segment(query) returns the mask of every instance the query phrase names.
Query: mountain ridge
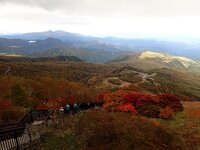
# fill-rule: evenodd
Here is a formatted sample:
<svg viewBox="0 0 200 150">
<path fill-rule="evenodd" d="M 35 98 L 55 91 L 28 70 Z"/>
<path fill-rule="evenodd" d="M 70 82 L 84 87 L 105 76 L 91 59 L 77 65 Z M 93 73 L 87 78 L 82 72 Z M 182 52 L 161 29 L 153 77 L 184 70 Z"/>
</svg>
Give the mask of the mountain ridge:
<svg viewBox="0 0 200 150">
<path fill-rule="evenodd" d="M 191 59 L 179 56 L 175 56 L 163 53 L 161 53 L 150 51 L 144 51 L 144 52 L 133 54 L 122 56 L 106 63 L 121 64 L 126 64 L 128 65 L 140 67 L 146 69 L 164 68 L 179 69 L 177 70 L 188 71 L 195 71 L 199 72 L 200 70 L 200 63 Z"/>
<path fill-rule="evenodd" d="M 27 57 L 23 57 L 7 56 L 0 56 L 0 62 L 17 62 L 15 63 L 22 62 L 44 62 L 59 61 L 73 61 L 80 62 L 84 62 L 84 61 L 77 57 L 73 56 L 64 56 L 48 57 L 41 57 L 35 58 Z"/>
</svg>

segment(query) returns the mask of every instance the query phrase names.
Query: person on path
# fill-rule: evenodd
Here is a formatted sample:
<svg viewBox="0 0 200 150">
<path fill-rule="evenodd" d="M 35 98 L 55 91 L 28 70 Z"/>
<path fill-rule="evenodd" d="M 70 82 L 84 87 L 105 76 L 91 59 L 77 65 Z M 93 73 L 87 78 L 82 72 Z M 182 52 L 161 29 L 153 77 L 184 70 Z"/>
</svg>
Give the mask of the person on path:
<svg viewBox="0 0 200 150">
<path fill-rule="evenodd" d="M 74 110 L 73 115 L 75 112 L 76 114 L 78 110 L 78 106 L 76 102 L 75 101 L 73 108 L 74 106 Z"/>
<path fill-rule="evenodd" d="M 66 114 L 70 114 L 70 105 L 68 103 L 65 107 L 65 110 Z"/>
</svg>

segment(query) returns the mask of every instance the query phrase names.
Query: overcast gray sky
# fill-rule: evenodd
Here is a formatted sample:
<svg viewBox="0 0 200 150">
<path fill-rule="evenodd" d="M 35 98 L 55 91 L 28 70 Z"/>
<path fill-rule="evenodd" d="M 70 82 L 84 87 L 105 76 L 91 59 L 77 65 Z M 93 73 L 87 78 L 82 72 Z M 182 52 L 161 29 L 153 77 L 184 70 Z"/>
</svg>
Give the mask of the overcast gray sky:
<svg viewBox="0 0 200 150">
<path fill-rule="evenodd" d="M 145 36 L 150 37 L 171 37 L 175 35 L 181 37 L 198 37 L 200 34 L 199 26 L 200 27 L 200 0 L 0 0 L 0 33 L 6 34 L 9 33 L 14 33 L 31 32 L 49 30 L 62 30 L 89 35 L 108 36 L 108 35 L 130 37 L 136 36 L 141 37 Z"/>
</svg>

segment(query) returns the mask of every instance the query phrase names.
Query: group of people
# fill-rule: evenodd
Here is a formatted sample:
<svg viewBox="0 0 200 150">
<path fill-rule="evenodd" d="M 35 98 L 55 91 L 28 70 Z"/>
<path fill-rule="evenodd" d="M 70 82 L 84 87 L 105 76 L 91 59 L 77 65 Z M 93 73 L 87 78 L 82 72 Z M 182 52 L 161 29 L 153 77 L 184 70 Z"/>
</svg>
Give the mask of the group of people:
<svg viewBox="0 0 200 150">
<path fill-rule="evenodd" d="M 83 103 L 79 103 L 79 104 L 75 102 L 75 103 L 70 104 L 66 104 L 63 109 L 62 107 L 61 109 L 59 110 L 65 114 L 74 114 L 80 111 L 85 111 L 89 109 L 98 109 L 103 105 L 100 103 L 93 102 Z"/>
<path fill-rule="evenodd" d="M 76 103 L 69 103 L 67 104 L 63 107 L 62 107 L 58 110 L 51 112 L 47 119 L 46 120 L 46 126 L 52 126 L 50 125 L 55 126 L 57 124 L 58 124 L 57 113 L 68 114 L 76 114 L 78 112 L 82 111 L 86 111 L 90 109 L 100 109 L 102 107 L 103 103 L 91 102 L 78 103 L 74 102 Z"/>
</svg>

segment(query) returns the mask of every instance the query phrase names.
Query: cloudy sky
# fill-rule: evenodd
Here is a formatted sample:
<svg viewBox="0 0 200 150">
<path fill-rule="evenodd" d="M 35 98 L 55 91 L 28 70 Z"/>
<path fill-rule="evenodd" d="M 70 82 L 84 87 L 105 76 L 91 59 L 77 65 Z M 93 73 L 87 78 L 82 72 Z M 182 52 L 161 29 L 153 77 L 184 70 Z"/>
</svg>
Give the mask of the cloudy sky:
<svg viewBox="0 0 200 150">
<path fill-rule="evenodd" d="M 0 0 L 0 34 L 32 32 L 50 30 L 62 30 L 89 35 L 102 36 L 119 36 L 128 37 L 169 38 L 191 39 L 200 37 L 200 0 Z"/>
</svg>

